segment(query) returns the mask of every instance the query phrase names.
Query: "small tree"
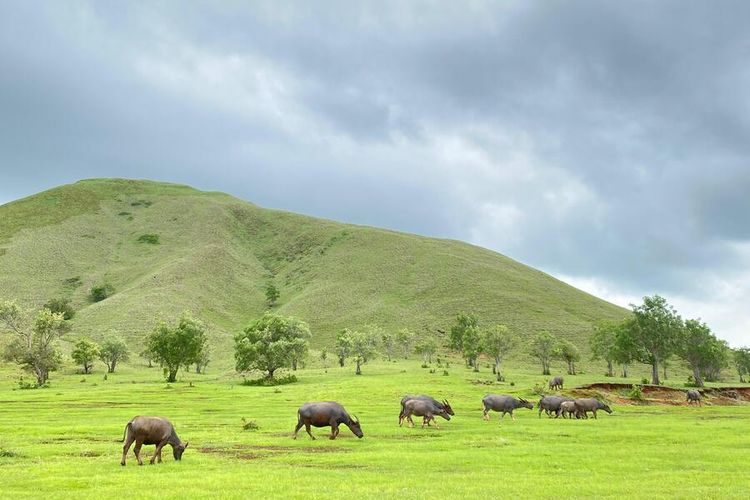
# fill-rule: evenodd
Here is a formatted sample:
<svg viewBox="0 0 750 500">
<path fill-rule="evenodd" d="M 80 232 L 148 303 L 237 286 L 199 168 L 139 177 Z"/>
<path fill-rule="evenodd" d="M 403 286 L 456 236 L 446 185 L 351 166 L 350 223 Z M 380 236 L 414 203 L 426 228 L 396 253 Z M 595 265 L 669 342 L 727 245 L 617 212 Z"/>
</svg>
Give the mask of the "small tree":
<svg viewBox="0 0 750 500">
<path fill-rule="evenodd" d="M 149 369 L 153 367 L 153 357 L 152 353 L 148 350 L 148 346 L 140 352 L 139 356 L 142 358 L 147 361 Z"/>
<path fill-rule="evenodd" d="M 186 311 L 180 318 L 176 326 L 172 327 L 163 321 L 159 323 L 147 338 L 147 348 L 153 360 L 157 362 L 163 367 L 167 382 L 175 382 L 177 373 L 180 367 L 187 367 L 196 362 L 206 342 L 205 332 L 206 328 L 202 322 L 194 318 Z"/>
<path fill-rule="evenodd" d="M 606 321 L 598 324 L 594 327 L 594 331 L 589 342 L 592 355 L 592 360 L 604 359 L 607 363 L 607 377 L 614 377 L 614 364 L 616 360 L 615 350 L 617 333 L 620 323 L 610 321 Z"/>
<path fill-rule="evenodd" d="M 744 377 L 750 374 L 750 348 L 742 347 L 744 348 L 738 348 L 733 350 L 733 360 L 739 376 L 741 383 L 745 383 Z"/>
<path fill-rule="evenodd" d="M 463 334 L 462 343 L 462 350 L 464 358 L 467 360 L 469 366 L 471 366 L 475 372 L 479 371 L 477 360 L 479 355 L 481 352 L 481 334 L 479 328 L 475 326 L 466 329 Z"/>
<path fill-rule="evenodd" d="M 207 366 L 211 360 L 211 355 L 210 348 L 206 344 L 201 351 L 195 364 L 196 373 L 200 374 L 201 373 L 205 373 Z"/>
<path fill-rule="evenodd" d="M 99 345 L 87 339 L 80 339 L 75 343 L 74 348 L 71 353 L 71 357 L 77 364 L 82 365 L 84 374 L 90 373 L 93 363 L 98 357 L 100 353 Z"/>
<path fill-rule="evenodd" d="M 351 355 L 352 349 L 352 331 L 347 328 L 343 328 L 337 335 L 335 348 L 340 366 L 343 367 L 346 359 Z"/>
<path fill-rule="evenodd" d="M 450 347 L 455 350 L 462 353 L 470 366 L 474 366 L 474 362 L 478 353 L 478 320 L 473 314 L 459 313 L 456 317 L 456 324 L 451 327 L 450 334 Z M 468 338 L 469 344 L 465 349 L 464 344 Z M 467 358 L 467 353 L 474 358 L 473 359 Z"/>
<path fill-rule="evenodd" d="M 321 361 L 323 368 L 327 370 L 328 366 L 328 354 L 327 349 L 323 348 L 320 352 L 319 357 Z"/>
<path fill-rule="evenodd" d="M 41 387 L 47 382 L 50 372 L 56 370 L 61 362 L 61 356 L 57 347 L 57 341 L 68 329 L 63 313 L 54 313 L 47 309 L 40 311 L 32 323 L 29 313 L 25 312 L 14 302 L 0 302 L 0 322 L 12 335 L 12 339 L 6 348 L 4 355 L 5 360 L 16 362 L 25 370 L 34 374 L 37 381 L 37 386 Z"/>
<path fill-rule="evenodd" d="M 580 360 L 580 354 L 578 349 L 570 341 L 565 340 L 560 342 L 556 350 L 558 356 L 567 363 L 567 373 L 570 375 L 576 375 L 575 363 Z"/>
<path fill-rule="evenodd" d="M 71 304 L 69 299 L 61 298 L 56 298 L 58 299 L 53 299 L 44 304 L 43 308 L 49 309 L 52 313 L 62 313 L 65 320 L 69 320 L 73 318 L 75 314 L 75 311 Z"/>
<path fill-rule="evenodd" d="M 361 365 L 376 357 L 377 356 L 378 336 L 379 327 L 375 326 L 369 326 L 363 331 L 355 331 L 351 333 L 351 353 L 354 359 L 356 366 L 356 375 L 361 375 Z"/>
<path fill-rule="evenodd" d="M 557 343 L 556 337 L 547 331 L 541 331 L 532 342 L 531 347 L 531 354 L 541 362 L 542 366 L 542 375 L 551 375 L 550 366 L 550 362 L 555 354 L 555 347 Z"/>
<path fill-rule="evenodd" d="M 260 319 L 254 321 L 240 333 L 235 336 L 235 349 L 236 371 L 241 372 L 255 370 L 264 371 L 269 379 L 273 379 L 276 370 L 290 366 L 293 358 L 307 351 L 311 334 L 308 325 L 304 322 L 295 318 L 266 312 Z"/>
<path fill-rule="evenodd" d="M 516 337 L 511 333 L 506 325 L 499 324 L 482 332 L 481 347 L 482 351 L 493 360 L 493 372 L 496 376 L 498 381 L 504 380 L 500 367 L 502 361 L 515 346 L 517 342 Z"/>
<path fill-rule="evenodd" d="M 118 362 L 129 360 L 129 353 L 126 343 L 121 338 L 111 335 L 101 344 L 99 355 L 99 359 L 107 366 L 107 373 L 114 373 Z"/>
<path fill-rule="evenodd" d="M 268 306 L 273 307 L 277 302 L 280 296 L 280 292 L 273 283 L 267 283 L 265 293 Z"/>
<path fill-rule="evenodd" d="M 432 364 L 432 356 L 436 353 L 437 349 L 437 343 L 434 338 L 427 336 L 423 336 L 418 339 L 415 345 L 414 349 L 415 353 L 421 356 L 423 361 L 423 365 L 427 365 L 428 363 Z"/>
<path fill-rule="evenodd" d="M 396 343 L 396 337 L 390 333 L 386 332 L 381 335 L 381 339 L 382 345 L 388 361 L 390 362 L 395 353 Z"/>
<path fill-rule="evenodd" d="M 94 286 L 90 289 L 89 296 L 92 302 L 99 302 L 104 300 L 110 296 L 114 293 L 114 289 L 111 285 L 107 284 L 100 284 Z"/>
<path fill-rule="evenodd" d="M 414 340 L 415 335 L 407 328 L 402 328 L 397 332 L 396 339 L 397 344 L 400 346 L 404 359 L 408 359 L 412 351 Z"/>
</svg>

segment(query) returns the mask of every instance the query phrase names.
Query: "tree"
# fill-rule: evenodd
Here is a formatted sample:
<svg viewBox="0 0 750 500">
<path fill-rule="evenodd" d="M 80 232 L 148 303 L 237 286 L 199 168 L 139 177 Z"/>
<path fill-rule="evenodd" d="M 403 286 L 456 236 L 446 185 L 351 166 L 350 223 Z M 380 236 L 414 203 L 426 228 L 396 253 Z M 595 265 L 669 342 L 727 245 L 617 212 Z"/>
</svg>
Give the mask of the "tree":
<svg viewBox="0 0 750 500">
<path fill-rule="evenodd" d="M 323 348 L 320 352 L 319 356 L 324 369 L 326 369 L 327 371 L 328 365 L 328 353 L 327 349 Z"/>
<path fill-rule="evenodd" d="M 177 373 L 180 367 L 187 367 L 197 361 L 206 342 L 205 332 L 206 328 L 202 322 L 194 318 L 186 311 L 180 318 L 177 325 L 173 327 L 162 321 L 158 324 L 147 338 L 147 349 L 153 360 L 157 362 L 163 367 L 167 382 L 175 382 Z"/>
<path fill-rule="evenodd" d="M 107 367 L 107 373 L 114 373 L 118 362 L 129 360 L 129 352 L 126 343 L 120 338 L 114 335 L 110 335 L 102 344 L 99 351 L 99 358 Z"/>
<path fill-rule="evenodd" d="M 44 304 L 43 308 L 48 309 L 54 313 L 63 313 L 65 320 L 69 320 L 73 318 L 75 314 L 75 311 L 71 305 L 69 299 L 58 298 L 56 299 L 52 299 L 45 304 Z"/>
<path fill-rule="evenodd" d="M 148 346 L 140 352 L 139 356 L 145 360 L 147 361 L 148 365 L 149 368 L 153 367 L 153 357 L 152 353 L 148 350 Z"/>
<path fill-rule="evenodd" d="M 351 333 L 351 353 L 354 359 L 356 366 L 356 375 L 361 375 L 361 365 L 366 363 L 377 356 L 378 335 L 379 327 L 375 326 L 368 326 L 362 331 L 355 331 Z"/>
<path fill-rule="evenodd" d="M 499 324 L 482 332 L 481 345 L 481 350 L 493 359 L 493 373 L 495 373 L 498 381 L 504 380 L 500 367 L 502 361 L 515 346 L 517 342 L 516 337 L 511 333 L 506 325 Z"/>
<path fill-rule="evenodd" d="M 92 302 L 99 302 L 104 300 L 110 296 L 114 293 L 114 288 L 109 284 L 102 284 L 93 286 L 90 290 L 89 295 Z"/>
<path fill-rule="evenodd" d="M 745 383 L 744 377 L 750 374 L 750 348 L 742 347 L 744 348 L 738 348 L 733 350 L 733 357 L 734 363 L 740 378 L 740 382 Z"/>
<path fill-rule="evenodd" d="M 339 363 L 341 367 L 343 367 L 346 359 L 351 355 L 352 345 L 352 331 L 347 328 L 344 328 L 337 334 L 335 350 L 338 357 Z"/>
<path fill-rule="evenodd" d="M 628 378 L 628 366 L 638 359 L 638 349 L 633 338 L 629 326 L 630 319 L 626 319 L 618 324 L 615 333 L 615 341 L 612 352 L 614 361 L 622 366 L 622 378 Z"/>
<path fill-rule="evenodd" d="M 307 351 L 311 335 L 307 323 L 293 317 L 288 317 L 271 313 L 266 313 L 260 318 L 254 321 L 240 333 L 235 336 L 235 349 L 236 371 L 241 372 L 252 370 L 264 371 L 269 379 L 273 379 L 275 371 L 281 368 L 289 367 L 293 358 Z"/>
<path fill-rule="evenodd" d="M 268 306 L 273 307 L 277 302 L 280 296 L 280 292 L 273 283 L 267 283 L 265 293 Z"/>
<path fill-rule="evenodd" d="M 422 356 L 423 365 L 427 365 L 428 363 L 432 363 L 432 357 L 437 350 L 437 343 L 433 337 L 427 336 L 422 336 L 416 341 L 414 348 L 415 353 Z"/>
<path fill-rule="evenodd" d="M 478 338 L 478 320 L 473 314 L 459 313 L 456 317 L 456 324 L 451 327 L 450 334 L 450 347 L 455 350 L 462 353 L 469 365 L 473 366 L 471 360 L 466 357 L 464 346 L 464 342 L 468 331 L 471 342 Z M 467 350 L 473 354 L 476 346 L 470 345 Z"/>
<path fill-rule="evenodd" d="M 57 347 L 57 341 L 68 329 L 63 313 L 54 313 L 47 309 L 40 310 L 32 322 L 29 312 L 24 311 L 14 302 L 0 302 L 0 322 L 13 336 L 4 353 L 4 359 L 15 362 L 28 372 L 33 373 L 37 381 L 37 386 L 41 387 L 47 382 L 50 372 L 56 370 L 61 362 L 61 356 Z"/>
<path fill-rule="evenodd" d="M 555 353 L 555 347 L 557 343 L 556 337 L 547 331 L 541 331 L 531 343 L 531 354 L 541 362 L 542 366 L 542 375 L 551 375 L 550 366 L 550 362 Z"/>
<path fill-rule="evenodd" d="M 692 371 L 695 384 L 699 387 L 704 387 L 703 373 L 711 355 L 713 343 L 717 340 L 711 332 L 710 328 L 699 320 L 690 319 L 685 321 L 685 327 L 682 332 L 678 347 L 678 354 L 687 364 Z"/>
<path fill-rule="evenodd" d="M 382 345 L 388 361 L 391 361 L 392 356 L 394 356 L 396 345 L 396 339 L 394 335 L 390 333 L 386 332 L 382 334 L 381 339 Z"/>
<path fill-rule="evenodd" d="M 80 339 L 75 343 L 74 348 L 71 353 L 71 357 L 77 364 L 82 365 L 84 374 L 90 373 L 93 363 L 98 357 L 100 353 L 99 345 L 87 339 Z"/>
<path fill-rule="evenodd" d="M 575 362 L 580 361 L 580 353 L 576 346 L 567 340 L 563 340 L 558 345 L 556 352 L 559 357 L 567 363 L 567 373 L 570 375 L 576 375 Z"/>
<path fill-rule="evenodd" d="M 610 321 L 606 321 L 595 325 L 593 334 L 590 338 L 589 344 L 592 355 L 592 360 L 604 359 L 607 363 L 607 377 L 614 377 L 614 364 L 616 361 L 616 343 L 617 333 L 621 323 Z"/>
<path fill-rule="evenodd" d="M 642 305 L 631 305 L 633 312 L 633 317 L 625 323 L 631 334 L 636 350 L 637 360 L 652 366 L 652 384 L 656 385 L 660 384 L 658 366 L 676 351 L 683 326 L 682 320 L 673 308 L 668 304 L 666 300 L 658 295 L 644 297 Z"/>
<path fill-rule="evenodd" d="M 207 344 L 201 351 L 195 363 L 196 374 L 205 373 L 205 371 L 207 366 L 211 360 L 211 352 Z"/>
<path fill-rule="evenodd" d="M 397 332 L 396 339 L 397 344 L 401 347 L 402 353 L 404 359 L 408 359 L 411 353 L 415 335 L 407 328 L 402 328 Z"/>
</svg>

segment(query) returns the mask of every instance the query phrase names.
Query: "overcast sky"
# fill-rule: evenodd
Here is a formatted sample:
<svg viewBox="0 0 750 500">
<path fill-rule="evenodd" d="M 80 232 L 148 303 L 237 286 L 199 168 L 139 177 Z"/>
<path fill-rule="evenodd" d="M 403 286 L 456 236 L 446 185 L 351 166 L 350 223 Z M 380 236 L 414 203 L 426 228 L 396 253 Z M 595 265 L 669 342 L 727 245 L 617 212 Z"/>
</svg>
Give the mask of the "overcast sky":
<svg viewBox="0 0 750 500">
<path fill-rule="evenodd" d="M 224 191 L 263 206 L 427 235 L 460 239 L 496 250 L 624 307 L 656 292 L 665 296 L 685 318 L 701 317 L 734 347 L 750 343 L 750 1 L 640 1 L 372 2 L 36 2 L 0 0 L 0 204 L 82 177 L 146 178 L 189 184 L 200 189 Z"/>
</svg>

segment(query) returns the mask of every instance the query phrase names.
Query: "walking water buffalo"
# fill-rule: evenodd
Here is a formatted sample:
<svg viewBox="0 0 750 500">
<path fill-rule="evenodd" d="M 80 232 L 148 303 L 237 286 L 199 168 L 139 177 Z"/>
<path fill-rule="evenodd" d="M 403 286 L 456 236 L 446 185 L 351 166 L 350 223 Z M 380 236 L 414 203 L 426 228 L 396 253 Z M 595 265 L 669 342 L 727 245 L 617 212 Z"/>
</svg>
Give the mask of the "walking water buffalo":
<svg viewBox="0 0 750 500">
<path fill-rule="evenodd" d="M 296 439 L 300 428 L 304 425 L 309 436 L 315 441 L 315 437 L 311 434 L 310 426 L 320 427 L 331 426 L 331 431 L 330 439 L 334 440 L 339 433 L 339 425 L 344 424 L 359 438 L 363 438 L 363 433 L 359 421 L 356 417 L 352 419 L 343 407 L 339 403 L 333 402 L 314 402 L 303 404 L 298 410 L 298 422 L 294 431 L 293 439 Z"/>
<path fill-rule="evenodd" d="M 411 417 L 414 415 L 423 417 L 422 427 L 429 425 L 430 421 L 434 422 L 435 427 L 439 429 L 435 416 L 438 415 L 450 421 L 450 414 L 445 406 L 441 407 L 428 400 L 418 399 L 410 399 L 405 402 L 402 417 L 399 425 L 402 425 L 404 418 L 408 421 L 413 428 L 414 423 Z"/>
<path fill-rule="evenodd" d="M 559 376 L 556 376 L 549 381 L 549 386 L 550 390 L 562 390 L 563 388 L 563 377 Z"/>
<path fill-rule="evenodd" d="M 519 399 L 509 395 L 488 395 L 481 399 L 484 407 L 483 416 L 484 420 L 490 420 L 489 413 L 490 410 L 501 412 L 501 417 L 502 419 L 507 412 L 514 421 L 513 410 L 517 408 L 524 408 L 533 409 L 533 404 L 524 399 L 519 398 Z"/>
<path fill-rule="evenodd" d="M 539 419 L 543 410 L 546 414 L 551 417 L 553 413 L 558 417 L 561 403 L 565 401 L 571 401 L 574 399 L 564 396 L 542 396 L 538 404 L 539 412 Z"/>
<path fill-rule="evenodd" d="M 568 417 L 572 418 L 575 413 L 577 419 L 580 417 L 576 414 L 575 401 L 563 401 L 560 405 L 558 414 L 563 416 L 563 418 L 566 418 L 566 413 Z"/>
<path fill-rule="evenodd" d="M 697 403 L 700 407 L 701 403 L 701 394 L 698 390 L 692 389 L 687 391 L 686 396 L 686 400 L 689 404 L 693 403 Z"/>
<path fill-rule="evenodd" d="M 597 418 L 597 411 L 601 409 L 610 414 L 612 413 L 611 408 L 606 404 L 594 398 L 575 399 L 575 408 L 577 417 L 588 418 L 587 412 L 592 412 L 595 419 Z"/>
<path fill-rule="evenodd" d="M 427 401 L 432 403 L 436 407 L 440 409 L 444 409 L 448 414 L 453 416 L 455 414 L 451 406 L 447 400 L 438 401 L 434 398 L 430 396 L 422 395 L 407 395 L 402 398 L 400 405 L 401 407 L 399 415 L 399 425 L 401 426 L 405 417 L 404 405 L 407 401 L 416 399 L 417 400 Z"/>
<path fill-rule="evenodd" d="M 172 424 L 166 418 L 156 417 L 136 416 L 126 424 L 123 437 L 124 444 L 121 465 L 125 467 L 127 453 L 131 445 L 135 442 L 134 453 L 139 465 L 144 465 L 140 456 L 140 451 L 143 444 L 156 446 L 155 452 L 149 463 L 153 465 L 155 461 L 162 462 L 161 452 L 163 447 L 168 444 L 172 446 L 174 459 L 179 461 L 189 442 L 183 443 L 177 435 Z"/>
</svg>

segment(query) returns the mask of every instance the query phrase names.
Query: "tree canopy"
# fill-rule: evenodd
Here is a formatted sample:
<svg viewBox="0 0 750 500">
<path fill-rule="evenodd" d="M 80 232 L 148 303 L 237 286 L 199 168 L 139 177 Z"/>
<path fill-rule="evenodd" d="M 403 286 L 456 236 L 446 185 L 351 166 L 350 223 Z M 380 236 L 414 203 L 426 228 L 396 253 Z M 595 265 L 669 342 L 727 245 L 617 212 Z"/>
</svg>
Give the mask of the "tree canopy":
<svg viewBox="0 0 750 500">
<path fill-rule="evenodd" d="M 90 373 L 93 363 L 98 357 L 100 353 L 99 345 L 87 339 L 80 339 L 75 344 L 70 357 L 78 364 L 82 366 L 84 375 Z"/>
<path fill-rule="evenodd" d="M 542 331 L 532 340 L 530 353 L 542 363 L 542 375 L 548 375 L 551 373 L 550 368 L 550 362 L 555 354 L 555 350 L 557 343 L 556 337 L 548 331 Z"/>
<path fill-rule="evenodd" d="M 99 358 L 107 367 L 108 373 L 114 373 L 118 362 L 129 360 L 129 353 L 126 343 L 121 338 L 111 335 L 105 339 L 100 348 Z"/>
<path fill-rule="evenodd" d="M 168 382 L 175 382 L 177 373 L 180 367 L 187 367 L 197 361 L 206 343 L 205 326 L 202 322 L 192 317 L 189 313 L 185 312 L 180 318 L 176 326 L 171 326 L 162 320 L 147 337 L 147 349 L 154 361 L 159 363 L 163 367 Z"/>
<path fill-rule="evenodd" d="M 240 372 L 255 370 L 265 372 L 268 378 L 273 378 L 275 373 L 278 369 L 290 366 L 295 356 L 300 357 L 307 352 L 311 335 L 308 325 L 299 319 L 272 313 L 266 313 L 260 318 L 254 321 L 241 332 L 235 336 L 235 351 L 236 369 Z"/>
<path fill-rule="evenodd" d="M 513 335 L 506 325 L 499 324 L 482 331 L 481 340 L 481 351 L 493 359 L 493 371 L 499 381 L 504 379 L 501 373 L 500 366 L 503 359 L 510 353 L 517 343 L 517 337 Z"/>
</svg>

